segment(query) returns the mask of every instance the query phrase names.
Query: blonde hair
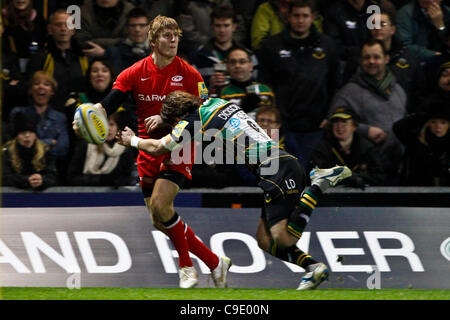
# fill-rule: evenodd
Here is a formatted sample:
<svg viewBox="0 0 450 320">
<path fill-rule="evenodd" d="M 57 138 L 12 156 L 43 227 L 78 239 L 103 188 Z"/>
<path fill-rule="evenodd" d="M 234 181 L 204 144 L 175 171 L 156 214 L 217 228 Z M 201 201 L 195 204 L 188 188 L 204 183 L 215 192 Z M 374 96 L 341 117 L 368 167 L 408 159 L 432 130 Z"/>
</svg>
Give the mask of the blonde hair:
<svg viewBox="0 0 450 320">
<path fill-rule="evenodd" d="M 57 87 L 58 85 L 56 80 L 51 75 L 46 72 L 42 70 L 38 70 L 40 71 L 36 71 L 32 76 L 30 80 L 30 91 L 31 93 L 31 88 L 34 82 L 42 78 L 43 78 L 49 82 L 51 86 L 54 93 L 56 93 Z"/>
<path fill-rule="evenodd" d="M 153 19 L 150 24 L 150 28 L 148 34 L 148 40 L 150 44 L 150 47 L 152 42 L 156 42 L 161 33 L 164 29 L 169 29 L 174 30 L 179 37 L 183 36 L 182 35 L 182 31 L 175 19 L 168 17 L 159 15 Z"/>
<path fill-rule="evenodd" d="M 32 162 L 33 168 L 37 171 L 35 172 L 40 172 L 46 168 L 45 154 L 51 149 L 47 145 L 40 140 L 36 139 L 34 147 L 36 151 L 35 155 L 33 157 Z M 21 173 L 23 169 L 22 161 L 19 155 L 17 137 L 7 143 L 5 146 L 7 149 L 11 157 L 11 163 L 13 168 L 16 173 Z"/>
</svg>

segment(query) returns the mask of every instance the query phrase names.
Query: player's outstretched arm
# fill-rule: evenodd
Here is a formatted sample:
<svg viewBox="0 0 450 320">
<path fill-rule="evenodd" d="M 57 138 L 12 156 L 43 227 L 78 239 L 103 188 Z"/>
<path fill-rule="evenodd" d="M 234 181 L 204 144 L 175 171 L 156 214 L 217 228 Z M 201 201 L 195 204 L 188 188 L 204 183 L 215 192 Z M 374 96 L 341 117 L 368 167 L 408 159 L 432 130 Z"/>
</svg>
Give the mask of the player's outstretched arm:
<svg viewBox="0 0 450 320">
<path fill-rule="evenodd" d="M 119 132 L 116 137 L 118 139 L 118 143 L 127 147 L 133 147 L 155 156 L 159 155 L 164 154 L 170 151 L 170 150 L 166 148 L 163 139 L 171 139 L 170 136 L 167 136 L 157 140 L 155 139 L 144 139 L 137 137 L 133 131 L 129 127 L 125 127 L 125 129 Z"/>
</svg>

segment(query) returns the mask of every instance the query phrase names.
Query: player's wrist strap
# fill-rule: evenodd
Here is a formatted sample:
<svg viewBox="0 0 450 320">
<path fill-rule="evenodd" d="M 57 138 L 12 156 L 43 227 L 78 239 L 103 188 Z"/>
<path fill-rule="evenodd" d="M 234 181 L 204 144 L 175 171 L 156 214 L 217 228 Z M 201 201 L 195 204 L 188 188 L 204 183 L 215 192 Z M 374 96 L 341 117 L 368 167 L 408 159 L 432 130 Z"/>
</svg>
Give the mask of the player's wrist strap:
<svg viewBox="0 0 450 320">
<path fill-rule="evenodd" d="M 133 136 L 131 139 L 130 143 L 131 147 L 133 147 L 137 149 L 138 149 L 138 145 L 140 140 L 141 140 L 143 139 L 136 136 Z"/>
</svg>

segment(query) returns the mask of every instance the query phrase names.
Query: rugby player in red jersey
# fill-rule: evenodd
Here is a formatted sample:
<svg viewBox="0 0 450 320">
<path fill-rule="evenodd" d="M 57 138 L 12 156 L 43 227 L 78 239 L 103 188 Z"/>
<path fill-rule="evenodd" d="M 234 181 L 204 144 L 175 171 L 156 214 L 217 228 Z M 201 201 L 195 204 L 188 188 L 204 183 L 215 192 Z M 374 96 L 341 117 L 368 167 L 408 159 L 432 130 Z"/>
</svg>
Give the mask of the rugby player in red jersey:
<svg viewBox="0 0 450 320">
<path fill-rule="evenodd" d="M 121 72 L 117 78 L 110 93 L 99 103 L 94 106 L 109 114 L 113 113 L 125 100 L 130 91 L 136 102 L 136 111 L 138 118 L 138 135 L 143 138 L 159 138 L 171 132 L 171 128 L 162 126 L 162 121 L 159 115 L 165 97 L 171 92 L 177 90 L 185 91 L 203 99 L 207 98 L 207 90 L 201 76 L 198 71 L 176 55 L 181 34 L 181 30 L 174 19 L 158 15 L 151 23 L 148 37 L 152 51 L 150 55 Z M 219 257 L 197 238 L 191 228 L 183 222 L 180 216 L 175 212 L 173 203 L 176 195 L 186 178 L 191 179 L 191 169 L 194 162 L 194 148 L 191 144 L 191 162 L 174 165 L 170 160 L 170 154 L 159 156 L 152 156 L 140 150 L 137 160 L 140 182 L 146 205 L 152 216 L 154 226 L 165 233 L 171 240 L 179 255 L 180 288 L 191 288 L 198 284 L 198 276 L 188 252 L 190 251 L 203 261 L 210 269 L 216 287 L 225 287 L 227 272 L 231 265 L 231 261 L 225 257 Z"/>
</svg>

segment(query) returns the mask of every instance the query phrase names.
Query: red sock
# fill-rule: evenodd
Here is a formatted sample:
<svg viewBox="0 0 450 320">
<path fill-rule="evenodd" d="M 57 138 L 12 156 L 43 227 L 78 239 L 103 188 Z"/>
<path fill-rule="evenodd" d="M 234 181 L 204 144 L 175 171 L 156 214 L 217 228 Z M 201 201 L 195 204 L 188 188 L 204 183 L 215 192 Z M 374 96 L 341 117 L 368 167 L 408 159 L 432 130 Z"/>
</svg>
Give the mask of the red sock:
<svg viewBox="0 0 450 320">
<path fill-rule="evenodd" d="M 185 229 L 184 224 L 180 217 L 170 226 L 166 226 L 167 233 L 171 241 L 175 247 L 179 255 L 179 264 L 180 268 L 185 267 L 189 267 L 193 266 L 192 260 L 189 255 L 189 249 L 188 244 L 185 233 Z"/>
<path fill-rule="evenodd" d="M 192 229 L 188 225 L 184 225 L 186 226 L 186 237 L 189 247 L 189 251 L 196 255 L 199 258 L 208 266 L 210 270 L 214 270 L 218 266 L 219 262 L 218 256 L 214 253 L 198 238 L 196 236 Z"/>
</svg>

